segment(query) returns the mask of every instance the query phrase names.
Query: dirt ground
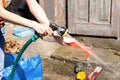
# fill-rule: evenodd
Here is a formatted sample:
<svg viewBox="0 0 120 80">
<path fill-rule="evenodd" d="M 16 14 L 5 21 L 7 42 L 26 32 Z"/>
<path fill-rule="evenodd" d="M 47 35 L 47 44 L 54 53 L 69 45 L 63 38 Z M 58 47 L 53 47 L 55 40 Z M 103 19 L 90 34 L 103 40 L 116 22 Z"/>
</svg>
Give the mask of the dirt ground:
<svg viewBox="0 0 120 80">
<path fill-rule="evenodd" d="M 44 37 L 44 39 L 43 40 L 39 39 L 31 44 L 24 53 L 23 56 L 26 58 L 39 54 L 41 55 L 43 64 L 43 80 L 76 80 L 76 76 L 74 72 L 74 68 L 75 64 L 79 62 L 83 62 L 84 64 L 85 59 L 85 55 L 81 55 L 80 53 L 84 53 L 74 48 L 70 47 L 63 47 L 59 45 L 59 44 L 54 41 L 54 39 L 48 36 L 49 37 Z M 116 56 L 113 54 L 118 53 L 116 54 L 120 53 L 120 51 L 117 51 L 109 49 L 109 50 L 98 48 L 93 48 L 93 49 L 97 55 L 102 56 L 100 57 L 104 59 L 103 60 L 107 62 L 106 64 L 113 65 L 110 67 L 112 67 L 116 70 L 120 72 L 120 67 L 119 69 L 120 63 L 120 58 L 118 54 L 116 58 Z M 6 33 L 6 39 L 10 39 L 15 40 L 21 44 L 23 44 L 31 37 L 29 36 L 22 38 L 17 37 L 13 35 L 13 28 L 17 26 L 12 24 L 7 23 Z M 104 70 L 99 76 L 96 80 L 120 80 L 120 77 L 119 79 L 113 77 L 117 75 L 110 74 L 114 72 L 110 72 L 106 70 Z M 84 71 L 85 69 L 86 73 L 90 73 L 91 71 L 91 69 L 89 69 L 85 66 Z M 95 59 L 92 59 L 92 63 L 96 63 L 97 64 Z M 93 67 L 92 69 L 94 69 L 94 65 Z M 107 54 L 107 59 L 106 57 Z M 76 60 L 77 58 L 77 62 Z M 105 67 L 104 65 L 103 67 Z M 104 53 L 106 54 L 103 54 Z"/>
<path fill-rule="evenodd" d="M 43 60 L 43 80 L 75 80 L 74 69 L 74 65 L 70 63 L 64 62 L 66 61 L 61 61 L 49 58 L 50 59 L 47 59 Z"/>
</svg>

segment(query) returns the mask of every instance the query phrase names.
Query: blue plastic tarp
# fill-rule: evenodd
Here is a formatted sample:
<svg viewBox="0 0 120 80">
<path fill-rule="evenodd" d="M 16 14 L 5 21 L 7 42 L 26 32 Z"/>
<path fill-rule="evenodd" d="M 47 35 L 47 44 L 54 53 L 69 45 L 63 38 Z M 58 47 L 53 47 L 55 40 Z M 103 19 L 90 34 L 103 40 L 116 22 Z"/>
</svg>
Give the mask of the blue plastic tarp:
<svg viewBox="0 0 120 80">
<path fill-rule="evenodd" d="M 36 55 L 36 56 L 31 57 L 27 59 L 24 59 L 22 56 L 21 59 L 20 58 L 19 63 L 16 69 L 16 71 L 14 75 L 14 79 L 12 80 L 42 80 L 42 63 L 40 55 Z M 11 80 L 9 78 L 12 70 L 14 61 L 16 60 L 17 54 L 13 54 L 7 53 L 5 55 L 5 68 L 3 74 L 3 79 L 1 80 Z"/>
</svg>

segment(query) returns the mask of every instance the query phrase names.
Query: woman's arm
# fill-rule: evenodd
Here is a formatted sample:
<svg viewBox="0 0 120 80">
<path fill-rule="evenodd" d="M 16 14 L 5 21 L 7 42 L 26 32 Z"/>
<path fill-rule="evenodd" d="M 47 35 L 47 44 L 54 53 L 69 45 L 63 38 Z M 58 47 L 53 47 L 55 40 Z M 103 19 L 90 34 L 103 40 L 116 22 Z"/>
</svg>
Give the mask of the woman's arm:
<svg viewBox="0 0 120 80">
<path fill-rule="evenodd" d="M 48 25 L 38 23 L 38 22 L 24 18 L 18 15 L 8 11 L 5 9 L 4 9 L 3 5 L 2 0 L 0 0 L 0 17 L 5 20 L 10 22 L 22 25 L 27 26 L 27 27 L 32 28 L 38 32 L 39 33 L 45 35 L 47 34 L 52 35 L 53 33 L 53 32 L 49 27 Z M 33 1 L 34 1 L 35 0 L 33 0 Z"/>
<path fill-rule="evenodd" d="M 42 8 L 38 3 L 36 0 L 26 0 L 26 2 L 31 12 L 41 24 L 42 23 L 49 25 L 50 23 L 50 22 L 45 13 L 45 12 Z M 59 34 L 55 31 L 54 30 L 53 36 L 58 43 L 64 45 L 66 45 L 63 40 L 63 38 L 59 36 Z"/>
<path fill-rule="evenodd" d="M 26 2 L 29 7 L 30 11 L 36 18 L 40 23 L 43 23 L 49 25 L 50 23 L 48 18 L 42 7 L 40 6 L 36 0 L 26 0 Z"/>
</svg>

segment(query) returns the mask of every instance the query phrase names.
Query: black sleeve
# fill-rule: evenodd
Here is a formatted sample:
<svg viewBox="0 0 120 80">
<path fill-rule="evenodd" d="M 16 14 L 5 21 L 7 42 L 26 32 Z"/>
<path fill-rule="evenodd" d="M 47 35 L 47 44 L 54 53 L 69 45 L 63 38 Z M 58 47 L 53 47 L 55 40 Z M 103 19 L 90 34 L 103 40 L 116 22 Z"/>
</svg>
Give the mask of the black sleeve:
<svg viewBox="0 0 120 80">
<path fill-rule="evenodd" d="M 22 0 L 18 8 L 18 10 L 25 10 L 25 9 L 27 6 L 27 4 L 25 0 Z"/>
<path fill-rule="evenodd" d="M 6 7 L 7 10 L 14 13 L 26 18 L 29 19 L 37 21 L 35 17 L 34 17 L 30 11 L 28 6 L 26 2 L 26 0 L 11 0 L 11 3 L 7 6 L 9 7 Z M 36 1 L 39 2 L 39 0 Z"/>
<path fill-rule="evenodd" d="M 18 8 L 20 10 L 25 10 L 27 8 L 25 7 L 29 7 L 28 6 L 25 0 L 22 0 Z M 39 0 L 36 1 L 39 3 Z"/>
</svg>

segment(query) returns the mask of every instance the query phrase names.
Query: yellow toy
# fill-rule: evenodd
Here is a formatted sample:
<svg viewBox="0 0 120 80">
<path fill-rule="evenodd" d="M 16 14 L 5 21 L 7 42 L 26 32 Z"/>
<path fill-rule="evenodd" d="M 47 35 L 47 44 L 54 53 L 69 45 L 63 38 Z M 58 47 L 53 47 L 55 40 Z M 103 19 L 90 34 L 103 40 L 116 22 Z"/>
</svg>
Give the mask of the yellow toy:
<svg viewBox="0 0 120 80">
<path fill-rule="evenodd" d="M 78 72 L 76 76 L 77 76 L 77 80 L 85 80 L 86 78 L 86 73 L 82 71 L 80 72 Z"/>
</svg>

